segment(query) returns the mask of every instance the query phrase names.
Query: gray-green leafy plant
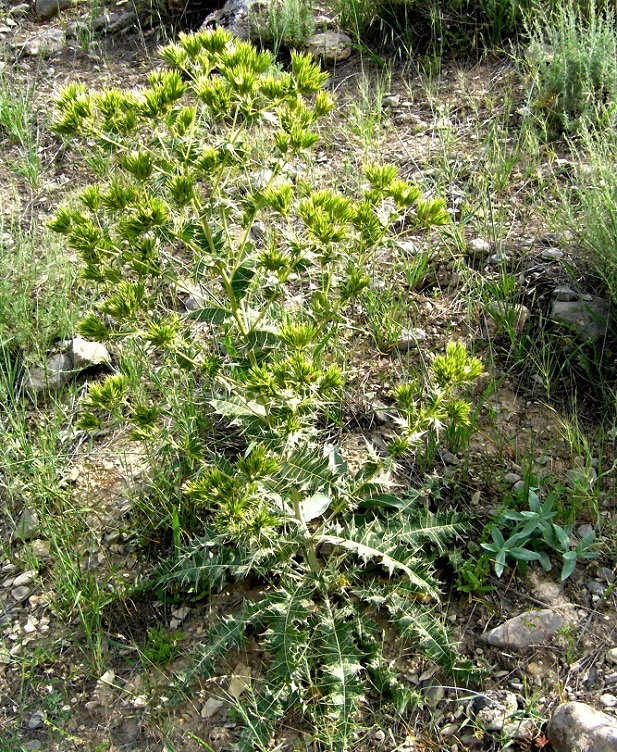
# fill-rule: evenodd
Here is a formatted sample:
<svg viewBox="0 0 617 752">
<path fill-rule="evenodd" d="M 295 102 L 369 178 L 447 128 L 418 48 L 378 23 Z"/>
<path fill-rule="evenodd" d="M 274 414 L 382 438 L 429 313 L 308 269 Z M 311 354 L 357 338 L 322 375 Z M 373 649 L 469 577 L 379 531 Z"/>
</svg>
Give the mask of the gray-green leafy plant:
<svg viewBox="0 0 617 752">
<path fill-rule="evenodd" d="M 216 625 L 198 652 L 190 674 L 213 675 L 218 660 L 255 630 L 270 658 L 266 681 L 244 709 L 246 723 L 241 749 L 266 749 L 274 722 L 293 710 L 311 719 L 324 749 L 349 749 L 364 696 L 371 690 L 393 697 L 401 710 L 409 698 L 381 649 L 378 622 L 383 615 L 403 637 L 455 675 L 469 673 L 435 613 L 439 593 L 430 558 L 464 528 L 453 514 L 432 514 L 419 491 L 392 495 L 397 461 L 445 429 L 468 424 L 472 405 L 460 395 L 481 373 L 483 365 L 456 342 L 433 359 L 425 384 L 400 383 L 394 391 L 399 431 L 382 457 L 369 448 L 362 467 L 351 473 L 331 439 L 326 425 L 330 407 L 340 400 L 345 379 L 336 355 L 348 333 L 348 309 L 370 284 L 367 269 L 397 220 L 420 229 L 448 222 L 444 203 L 398 177 L 393 165 L 367 164 L 361 195 L 353 197 L 294 178 L 293 163 L 300 154 L 306 160 L 318 138 L 318 122 L 333 108 L 332 98 L 322 90 L 326 77 L 309 56 L 292 53 L 290 72 L 276 72 L 273 56 L 218 30 L 184 36 L 161 51 L 168 68 L 155 71 L 142 91 L 90 90 L 71 83 L 58 95 L 55 130 L 66 138 L 77 138 L 96 163 L 108 162 L 108 179 L 81 190 L 75 204 L 59 209 L 51 224 L 83 258 L 83 276 L 97 287 L 98 304 L 81 322 L 82 335 L 115 341 L 120 355 L 118 372 L 90 386 L 82 404 L 81 427 L 97 429 L 126 423 L 151 452 L 153 467 L 172 452 L 185 471 L 174 480 L 176 505 L 163 520 L 173 538 L 173 554 L 161 563 L 149 585 L 181 597 L 201 597 L 252 574 L 263 582 L 262 595 Z M 186 314 L 174 309 L 177 293 L 191 287 L 198 302 Z M 156 363 L 146 384 L 144 359 Z M 188 397 L 176 400 L 176 380 Z"/>
<path fill-rule="evenodd" d="M 259 37 L 261 42 L 271 47 L 276 54 L 282 47 L 288 49 L 302 48 L 314 32 L 315 26 L 313 4 L 307 0 L 275 0 L 269 3 L 266 12 L 257 5 L 251 9 L 249 21 L 255 28 L 255 32 Z"/>
<path fill-rule="evenodd" d="M 550 131 L 577 133 L 583 126 L 596 125 L 610 127 L 614 122 L 617 103 L 617 30 L 614 12 L 609 6 L 601 10 L 599 4 L 592 2 L 583 7 L 575 3 L 563 3 L 551 14 L 545 17 L 535 16 L 529 25 L 530 44 L 527 54 L 527 63 L 530 70 L 534 94 L 532 107 L 547 123 Z"/>
<path fill-rule="evenodd" d="M 563 562 L 560 577 L 563 581 L 572 574 L 579 559 L 590 559 L 598 555 L 589 550 L 596 536 L 592 529 L 573 548 L 571 540 L 572 526 L 560 526 L 554 521 L 558 514 L 554 507 L 557 497 L 556 491 L 551 491 L 542 502 L 535 489 L 530 489 L 528 495 L 529 510 L 519 511 L 507 508 L 502 511 L 491 530 L 491 542 L 481 544 L 483 548 L 491 554 L 497 576 L 501 577 L 506 566 L 514 562 L 519 570 L 525 575 L 529 562 L 538 561 L 546 572 L 553 568 L 548 552 L 554 552 L 562 556 Z"/>
</svg>

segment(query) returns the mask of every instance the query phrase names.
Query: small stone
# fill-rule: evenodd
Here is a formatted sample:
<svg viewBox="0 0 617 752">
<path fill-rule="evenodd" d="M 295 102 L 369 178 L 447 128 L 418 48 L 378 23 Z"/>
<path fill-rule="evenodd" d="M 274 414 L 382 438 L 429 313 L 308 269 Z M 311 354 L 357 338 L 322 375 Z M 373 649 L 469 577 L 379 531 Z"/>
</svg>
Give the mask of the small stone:
<svg viewBox="0 0 617 752">
<path fill-rule="evenodd" d="M 604 681 L 606 685 L 610 685 L 617 684 L 617 672 L 613 672 L 604 676 Z"/>
<path fill-rule="evenodd" d="M 444 726 L 440 731 L 442 737 L 452 736 L 458 733 L 459 728 L 458 724 L 452 723 Z"/>
<path fill-rule="evenodd" d="M 441 454 L 442 459 L 445 464 L 455 466 L 460 464 L 460 460 L 450 451 L 446 451 Z"/>
<path fill-rule="evenodd" d="M 591 595 L 601 597 L 604 595 L 606 588 L 604 584 L 599 582 L 595 580 L 591 580 L 586 583 L 586 586 Z"/>
<path fill-rule="evenodd" d="M 36 0 L 35 9 L 38 18 L 42 20 L 47 20 L 58 14 L 59 12 L 68 8 L 73 4 L 71 0 Z"/>
<path fill-rule="evenodd" d="M 29 570 L 16 577 L 13 583 L 13 587 L 19 587 L 24 585 L 28 585 L 32 583 L 37 573 L 35 570 Z"/>
<path fill-rule="evenodd" d="M 522 479 L 520 475 L 516 473 L 510 472 L 505 475 L 505 478 L 506 482 L 512 485 L 519 482 Z"/>
<path fill-rule="evenodd" d="M 379 730 L 376 730 L 373 736 L 374 740 L 378 743 L 383 743 L 381 742 L 385 741 L 386 736 L 385 732 L 381 729 L 377 729 Z"/>
<path fill-rule="evenodd" d="M 617 647 L 614 647 L 607 651 L 606 656 L 605 656 L 607 661 L 612 664 L 617 664 Z"/>
<path fill-rule="evenodd" d="M 614 718 L 583 703 L 577 702 L 568 702 L 559 706 L 549 722 L 546 733 L 554 752 L 613 752 L 617 749 L 617 722 Z"/>
<path fill-rule="evenodd" d="M 28 15 L 30 11 L 30 3 L 21 3 L 13 7 L 9 11 L 10 16 L 15 16 L 20 17 Z"/>
<path fill-rule="evenodd" d="M 112 685 L 115 679 L 115 670 L 111 669 L 104 672 L 105 673 L 99 678 L 98 683 Z"/>
<path fill-rule="evenodd" d="M 605 693 L 600 696 L 600 701 L 605 707 L 610 708 L 617 706 L 617 696 L 609 693 Z"/>
<path fill-rule="evenodd" d="M 50 542 L 48 541 L 38 539 L 33 541 L 30 546 L 30 551 L 31 555 L 38 559 L 42 561 L 47 561 L 51 558 L 50 549 Z"/>
<path fill-rule="evenodd" d="M 401 96 L 397 94 L 386 94 L 382 100 L 382 107 L 385 109 L 391 109 L 395 108 L 399 106 L 401 101 Z"/>
<path fill-rule="evenodd" d="M 348 35 L 342 32 L 328 31 L 313 35 L 306 43 L 306 50 L 322 61 L 322 63 L 327 65 L 345 60 L 350 57 L 352 48 L 352 40 Z"/>
<path fill-rule="evenodd" d="M 188 606 L 182 606 L 172 610 L 172 616 L 181 621 L 185 620 L 189 614 L 191 610 Z"/>
<path fill-rule="evenodd" d="M 38 516 L 36 512 L 28 507 L 24 507 L 17 524 L 14 535 L 17 540 L 22 541 L 27 541 L 34 537 L 38 530 L 39 522 Z"/>
<path fill-rule="evenodd" d="M 250 687 L 251 683 L 251 668 L 242 663 L 238 663 L 234 669 L 232 678 L 230 680 L 228 688 L 229 695 L 234 699 L 238 699 L 242 693 Z"/>
<path fill-rule="evenodd" d="M 44 711 L 38 710 L 33 713 L 30 718 L 27 725 L 28 729 L 32 730 L 40 728 L 45 725 L 46 716 Z"/>
<path fill-rule="evenodd" d="M 21 602 L 25 601 L 29 597 L 32 592 L 31 588 L 24 586 L 14 588 L 11 592 L 11 595 L 16 601 Z"/>
<path fill-rule="evenodd" d="M 110 356 L 108 350 L 103 344 L 96 342 L 91 342 L 78 337 L 73 339 L 69 345 L 68 354 L 72 361 L 72 365 L 75 370 L 83 370 L 92 367 L 110 363 Z"/>
<path fill-rule="evenodd" d="M 520 336 L 523 332 L 531 316 L 531 312 L 529 308 L 521 304 L 501 301 L 493 301 L 487 305 L 487 312 L 490 317 L 487 321 L 487 327 L 489 331 L 489 335 L 494 336 L 499 332 L 513 330 L 515 334 Z"/>
<path fill-rule="evenodd" d="M 42 743 L 38 740 L 35 739 L 30 741 L 23 745 L 23 749 L 25 750 L 34 751 L 41 750 L 42 748 Z"/>
<path fill-rule="evenodd" d="M 541 258 L 545 260 L 552 261 L 557 261 L 563 259 L 565 255 L 563 251 L 557 248 L 546 248 L 541 251 Z"/>
<path fill-rule="evenodd" d="M 518 702 L 515 694 L 506 690 L 490 690 L 475 697 L 469 704 L 467 713 L 470 717 L 480 723 L 485 730 L 495 732 L 501 732 L 507 720 L 513 716 L 518 712 Z"/>
<path fill-rule="evenodd" d="M 511 619 L 481 636 L 482 640 L 496 647 L 506 647 L 524 649 L 534 646 L 547 644 L 552 636 L 565 625 L 563 617 L 550 609 L 539 610 L 527 612 Z"/>
<path fill-rule="evenodd" d="M 60 29 L 54 27 L 45 30 L 35 37 L 27 41 L 23 46 L 24 53 L 29 56 L 46 56 L 63 50 L 66 43 L 65 33 Z M 17 48 L 23 45 L 17 44 Z"/>
<path fill-rule="evenodd" d="M 418 343 L 427 339 L 427 334 L 425 330 L 421 328 L 411 328 L 409 329 L 403 329 L 397 341 L 396 348 L 402 352 L 406 352 L 417 347 Z"/>
<path fill-rule="evenodd" d="M 567 302 L 553 301 L 550 316 L 554 322 L 569 327 L 577 335 L 583 339 L 590 341 L 595 341 L 605 338 L 610 324 L 610 315 L 606 302 L 594 296 L 589 296 L 591 300 L 580 300 Z"/>
<path fill-rule="evenodd" d="M 553 295 L 553 300 L 561 302 L 571 302 L 579 300 L 579 294 L 570 288 L 564 286 L 555 288 Z"/>
<path fill-rule="evenodd" d="M 224 706 L 224 702 L 218 699 L 211 697 L 205 703 L 201 710 L 201 715 L 202 719 L 208 719 L 212 717 Z"/>
<path fill-rule="evenodd" d="M 467 255 L 473 258 L 485 258 L 490 252 L 492 247 L 490 242 L 482 238 L 474 238 L 467 243 L 466 247 Z"/>
<path fill-rule="evenodd" d="M 566 473 L 567 478 L 570 486 L 576 488 L 582 488 L 591 489 L 597 480 L 598 476 L 597 472 L 593 467 L 589 466 L 590 467 L 577 467 L 569 469 Z"/>
<path fill-rule="evenodd" d="M 585 524 L 578 527 L 576 532 L 577 536 L 581 539 L 585 538 L 589 534 L 595 532 L 592 526 L 588 524 Z"/>
<path fill-rule="evenodd" d="M 73 367 L 71 358 L 66 355 L 54 355 L 49 358 L 45 367 L 43 368 L 38 367 L 31 369 L 24 382 L 24 388 L 29 397 L 34 401 L 47 392 L 53 392 L 58 390 L 73 377 Z"/>
<path fill-rule="evenodd" d="M 429 707 L 435 708 L 445 695 L 444 687 L 437 682 L 431 681 L 423 688 L 424 697 Z"/>
</svg>

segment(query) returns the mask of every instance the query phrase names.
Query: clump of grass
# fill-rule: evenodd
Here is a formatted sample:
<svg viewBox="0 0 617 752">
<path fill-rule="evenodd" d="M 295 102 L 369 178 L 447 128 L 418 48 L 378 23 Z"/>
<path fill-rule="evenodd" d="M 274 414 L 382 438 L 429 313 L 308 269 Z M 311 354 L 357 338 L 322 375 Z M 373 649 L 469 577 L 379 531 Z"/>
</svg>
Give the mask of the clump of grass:
<svg viewBox="0 0 617 752">
<path fill-rule="evenodd" d="M 547 121 L 550 129 L 559 132 L 575 133 L 588 124 L 608 126 L 614 122 L 617 99 L 617 31 L 614 11 L 609 8 L 600 11 L 595 3 L 591 2 L 584 10 L 573 4 L 567 3 L 556 8 L 554 13 L 542 19 L 537 16 L 529 25 L 530 44 L 527 57 L 534 94 L 533 109 Z"/>
</svg>

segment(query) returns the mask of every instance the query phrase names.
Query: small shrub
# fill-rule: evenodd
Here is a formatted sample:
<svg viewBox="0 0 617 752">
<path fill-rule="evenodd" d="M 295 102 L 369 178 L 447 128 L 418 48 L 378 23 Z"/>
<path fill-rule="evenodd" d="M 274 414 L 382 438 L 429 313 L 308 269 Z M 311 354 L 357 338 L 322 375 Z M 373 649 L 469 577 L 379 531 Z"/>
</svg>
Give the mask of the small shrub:
<svg viewBox="0 0 617 752">
<path fill-rule="evenodd" d="M 349 749 L 365 693 L 372 687 L 404 709 L 410 697 L 381 651 L 379 616 L 387 617 L 402 637 L 455 675 L 469 675 L 470 666 L 458 656 L 434 609 L 439 593 L 431 560 L 464 527 L 454 514 L 432 514 L 420 490 L 391 495 L 396 461 L 446 430 L 468 425 L 471 408 L 463 392 L 482 372 L 481 363 L 456 342 L 434 358 L 425 383 L 400 383 L 395 390 L 398 432 L 382 457 L 369 449 L 365 463 L 352 474 L 333 444 L 324 421 L 331 404 L 339 400 L 345 379 L 337 358 L 348 329 L 347 310 L 369 287 L 367 268 L 397 220 L 419 229 L 449 222 L 443 200 L 423 197 L 420 189 L 399 178 L 393 165 L 368 164 L 359 197 L 292 180 L 290 164 L 301 154 L 305 160 L 318 138 L 319 122 L 334 105 L 322 88 L 326 78 L 309 56 L 292 54 L 290 72 L 275 72 L 273 55 L 218 31 L 187 35 L 161 51 L 170 68 L 153 72 L 144 90 L 91 92 L 73 83 L 60 92 L 54 128 L 63 136 L 77 138 L 98 165 L 108 160 L 107 181 L 82 189 L 75 204 L 59 209 L 51 224 L 83 258 L 83 276 L 97 287 L 99 303 L 80 323 L 83 336 L 114 338 L 120 353 L 120 371 L 89 387 L 80 421 L 85 429 L 128 423 L 134 437 L 150 448 L 153 468 L 175 455 L 182 467 L 165 520 L 174 543 L 150 583 L 177 596 L 201 597 L 251 575 L 262 582 L 261 596 L 215 626 L 197 653 L 190 674 L 213 675 L 218 659 L 244 642 L 248 629 L 254 629 L 271 659 L 264 685 L 243 708 L 246 724 L 240 749 L 266 748 L 274 722 L 295 709 L 310 719 L 323 749 Z M 201 300 L 190 314 L 173 310 L 177 292 L 189 280 Z M 300 295 L 305 303 L 296 313 L 287 303 Z M 176 380 L 186 396 L 178 400 Z"/>
<path fill-rule="evenodd" d="M 585 125 L 609 125 L 614 122 L 617 99 L 617 31 L 614 12 L 610 7 L 601 12 L 595 4 L 582 9 L 569 3 L 560 6 L 547 18 L 533 20 L 529 26 L 530 45 L 527 57 L 534 89 L 533 109 L 546 120 L 550 131 L 576 133 Z"/>
</svg>

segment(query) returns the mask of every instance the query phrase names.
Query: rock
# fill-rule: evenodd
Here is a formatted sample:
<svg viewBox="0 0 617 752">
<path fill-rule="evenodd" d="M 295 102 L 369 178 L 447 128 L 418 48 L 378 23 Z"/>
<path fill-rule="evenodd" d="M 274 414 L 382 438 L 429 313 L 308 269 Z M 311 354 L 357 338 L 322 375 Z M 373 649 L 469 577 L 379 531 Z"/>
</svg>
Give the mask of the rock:
<svg viewBox="0 0 617 752">
<path fill-rule="evenodd" d="M 11 592 L 11 596 L 18 602 L 22 602 L 26 600 L 32 592 L 32 589 L 27 586 L 20 586 L 14 588 Z"/>
<path fill-rule="evenodd" d="M 201 717 L 204 719 L 208 719 L 215 715 L 224 705 L 224 702 L 218 699 L 210 697 L 205 703 L 201 710 Z"/>
<path fill-rule="evenodd" d="M 253 34 L 259 39 L 259 28 L 252 30 L 250 9 L 256 0 L 228 0 L 221 9 L 216 10 L 208 15 L 202 24 L 202 28 L 222 27 L 241 40 L 250 40 Z"/>
<path fill-rule="evenodd" d="M 466 247 L 467 255 L 472 258 L 484 258 L 488 256 L 492 247 L 490 242 L 482 238 L 474 238 L 467 243 Z"/>
<path fill-rule="evenodd" d="M 617 706 L 617 696 L 609 693 L 605 693 L 600 696 L 600 701 L 605 707 L 610 708 Z"/>
<path fill-rule="evenodd" d="M 18 587 L 31 584 L 33 581 L 37 573 L 35 570 L 29 570 L 16 577 L 13 583 L 13 587 Z"/>
<path fill-rule="evenodd" d="M 542 250 L 540 255 L 543 260 L 554 261 L 562 260 L 565 255 L 563 251 L 557 248 L 546 248 Z"/>
<path fill-rule="evenodd" d="M 505 647 L 523 649 L 535 646 L 545 645 L 556 632 L 564 626 L 564 618 L 550 609 L 539 610 L 527 612 L 511 619 L 481 636 L 482 640 L 496 647 Z"/>
<path fill-rule="evenodd" d="M 608 307 L 605 301 L 595 296 L 587 296 L 590 300 L 560 301 L 555 299 L 552 303 L 550 317 L 554 322 L 568 327 L 577 335 L 586 340 L 595 341 L 602 339 L 606 336 L 610 322 L 610 316 Z"/>
<path fill-rule="evenodd" d="M 70 380 L 73 374 L 73 363 L 71 358 L 67 355 L 54 355 L 49 358 L 44 368 L 37 367 L 32 369 L 25 379 L 24 388 L 27 395 L 34 401 L 49 391 L 52 392 L 59 390 L 62 386 Z"/>
<path fill-rule="evenodd" d="M 131 11 L 122 14 L 118 13 L 105 13 L 93 19 L 91 23 L 92 31 L 104 34 L 110 34 L 128 27 L 136 21 L 137 17 L 135 13 Z"/>
<path fill-rule="evenodd" d="M 598 577 L 604 579 L 607 583 L 611 584 L 615 582 L 615 572 L 611 569 L 607 567 L 599 567 L 597 571 Z"/>
<path fill-rule="evenodd" d="M 520 336 L 531 316 L 531 311 L 525 306 L 521 304 L 502 301 L 492 301 L 487 306 L 487 312 L 490 317 L 490 321 L 487 321 L 489 334 L 493 336 L 502 331 L 512 329 L 516 335 Z"/>
<path fill-rule="evenodd" d="M 35 9 L 37 16 L 40 20 L 47 20 L 58 14 L 59 12 L 68 8 L 73 4 L 72 0 L 36 0 Z"/>
<path fill-rule="evenodd" d="M 522 479 L 520 475 L 511 471 L 504 476 L 505 481 L 511 485 L 513 485 L 517 483 Z"/>
<path fill-rule="evenodd" d="M 23 541 L 28 541 L 34 537 L 38 530 L 39 522 L 37 513 L 28 507 L 24 507 L 19 519 L 13 536 L 18 540 Z"/>
<path fill-rule="evenodd" d="M 600 597 L 604 595 L 606 588 L 604 584 L 595 580 L 591 580 L 586 583 L 587 590 L 591 593 L 589 594 Z"/>
<path fill-rule="evenodd" d="M 51 27 L 45 30 L 33 38 L 27 41 L 23 46 L 24 53 L 29 56 L 46 56 L 63 50 L 66 43 L 66 37 L 64 32 L 60 29 Z M 17 44 L 16 47 L 22 47 L 22 44 Z"/>
<path fill-rule="evenodd" d="M 251 686 L 251 668 L 242 663 L 238 663 L 234 669 L 233 674 L 230 680 L 228 690 L 229 695 L 234 699 L 238 699 L 243 692 Z"/>
<path fill-rule="evenodd" d="M 581 539 L 585 538 L 589 534 L 595 532 L 592 526 L 588 524 L 585 524 L 578 527 L 576 531 L 577 536 Z"/>
<path fill-rule="evenodd" d="M 470 702 L 467 709 L 468 716 L 475 720 L 485 731 L 501 732 L 507 720 L 512 718 L 518 711 L 518 702 L 515 694 L 506 690 L 491 690 L 479 695 Z"/>
<path fill-rule="evenodd" d="M 306 44 L 306 49 L 317 58 L 319 58 L 323 64 L 328 65 L 348 59 L 351 55 L 352 41 L 348 35 L 342 32 L 327 31 L 313 35 L 309 38 Z"/>
<path fill-rule="evenodd" d="M 30 7 L 31 7 L 29 3 L 21 3 L 9 9 L 9 15 L 12 17 L 22 17 L 28 15 L 30 11 Z"/>
<path fill-rule="evenodd" d="M 425 330 L 421 328 L 412 328 L 408 329 L 403 329 L 397 341 L 396 348 L 402 352 L 406 352 L 417 347 L 419 342 L 426 340 L 427 334 Z"/>
<path fill-rule="evenodd" d="M 431 680 L 427 684 L 423 689 L 424 698 L 429 707 L 435 708 L 444 697 L 445 695 L 445 690 L 442 685 L 435 681 Z"/>
<path fill-rule="evenodd" d="M 391 109 L 395 108 L 399 106 L 401 101 L 401 96 L 397 94 L 386 94 L 382 100 L 382 107 L 385 109 Z"/>
<path fill-rule="evenodd" d="M 614 752 L 617 748 L 617 720 L 602 712 L 580 702 L 568 702 L 559 706 L 548 724 L 546 735 L 551 742 L 554 752 Z"/>
<path fill-rule="evenodd" d="M 605 656 L 607 661 L 612 664 L 617 664 L 617 647 L 614 647 L 607 651 L 606 656 Z"/>
<path fill-rule="evenodd" d="M 40 728 L 45 725 L 46 716 L 43 710 L 36 710 L 31 716 L 26 727 L 31 730 Z"/>
<path fill-rule="evenodd" d="M 102 343 L 88 341 L 78 337 L 72 340 L 69 345 L 68 354 L 72 362 L 72 366 L 74 370 L 83 370 L 92 367 L 110 363 L 110 356 L 106 347 Z"/>
<path fill-rule="evenodd" d="M 571 302 L 579 300 L 579 295 L 575 291 L 568 287 L 564 286 L 555 289 L 553 293 L 553 298 L 555 301 L 566 302 Z"/>
</svg>

